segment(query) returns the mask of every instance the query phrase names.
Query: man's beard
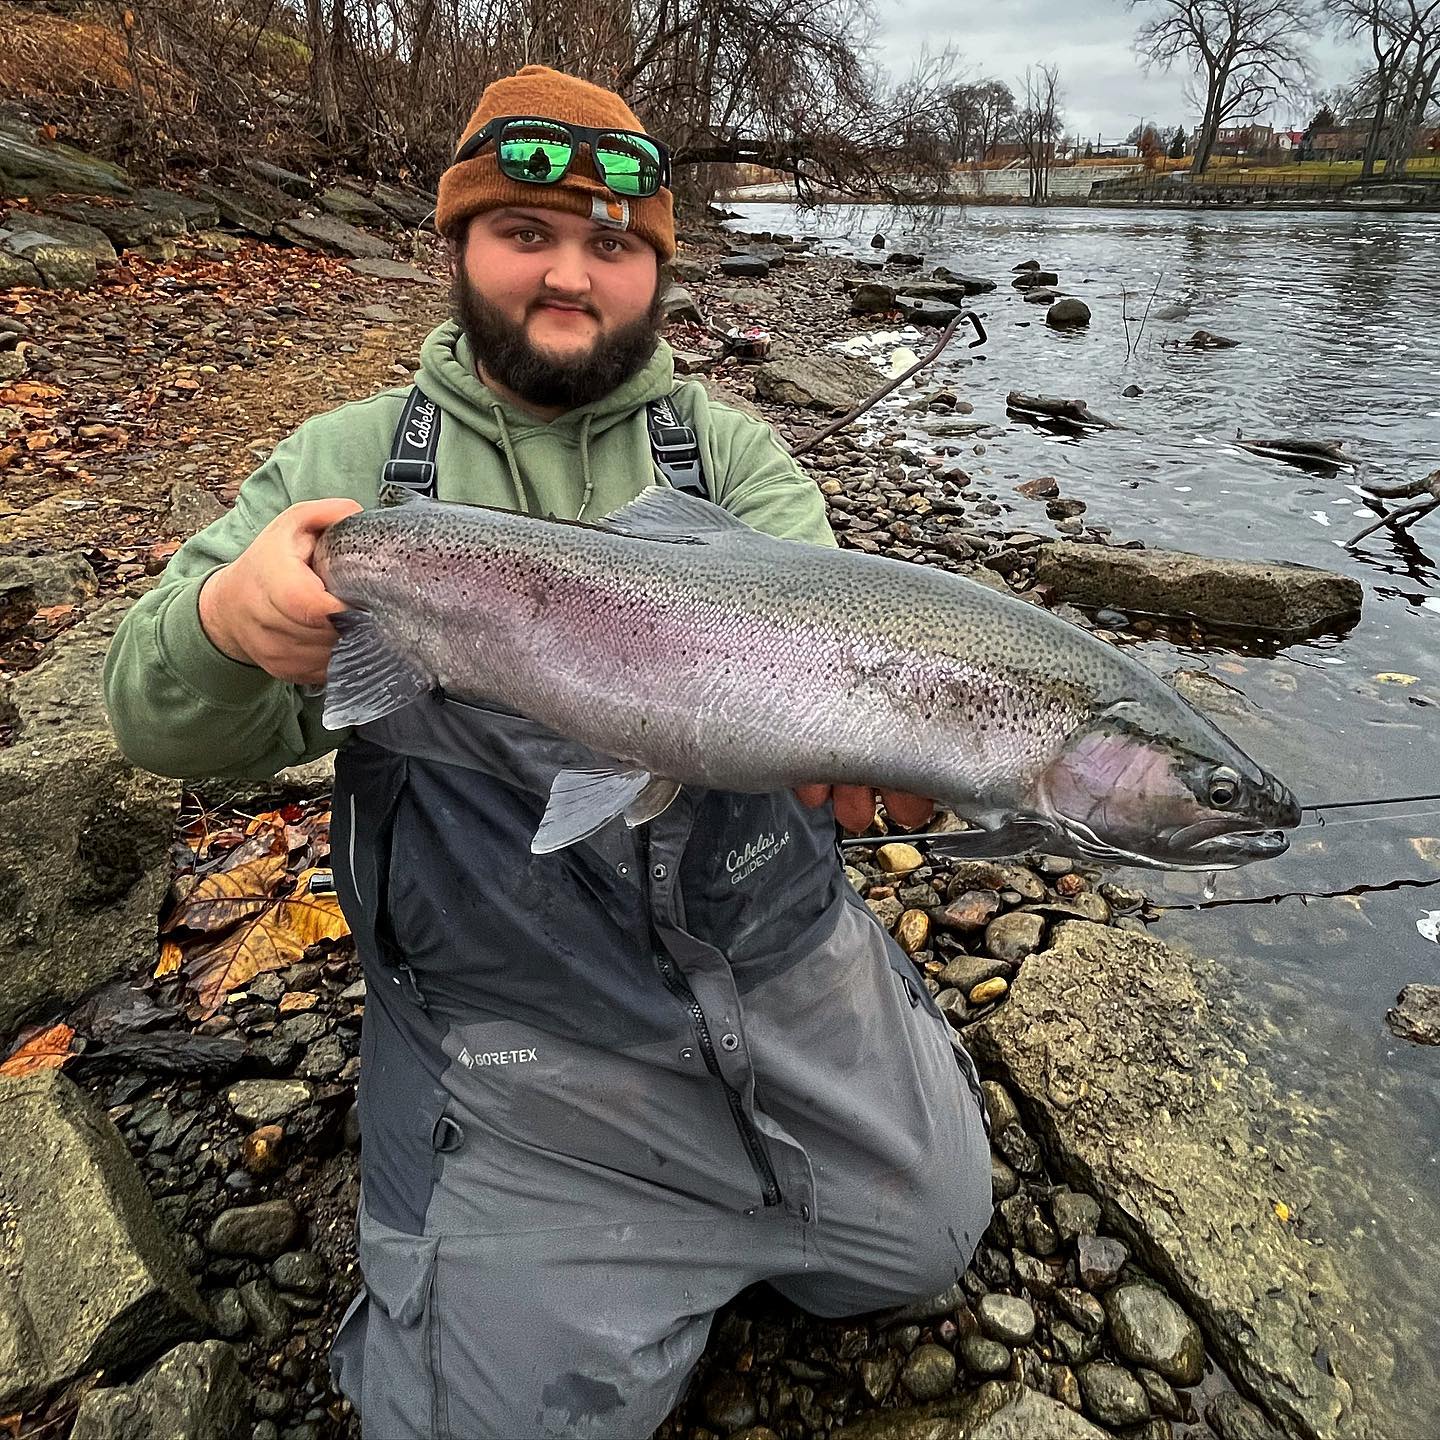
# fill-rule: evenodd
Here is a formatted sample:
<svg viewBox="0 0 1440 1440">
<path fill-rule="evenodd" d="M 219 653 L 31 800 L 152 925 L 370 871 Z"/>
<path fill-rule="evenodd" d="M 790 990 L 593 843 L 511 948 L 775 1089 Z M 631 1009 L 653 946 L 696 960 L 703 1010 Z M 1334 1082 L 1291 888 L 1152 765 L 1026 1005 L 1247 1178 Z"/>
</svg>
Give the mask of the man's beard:
<svg viewBox="0 0 1440 1440">
<path fill-rule="evenodd" d="M 462 268 L 457 268 L 452 293 L 453 312 L 470 344 L 473 355 L 488 374 L 520 398 L 538 406 L 571 409 L 600 400 L 639 372 L 654 354 L 662 310 L 659 284 L 646 314 L 598 337 L 586 352 L 559 359 L 538 350 L 528 339 L 524 321 L 516 325 L 477 291 Z"/>
</svg>

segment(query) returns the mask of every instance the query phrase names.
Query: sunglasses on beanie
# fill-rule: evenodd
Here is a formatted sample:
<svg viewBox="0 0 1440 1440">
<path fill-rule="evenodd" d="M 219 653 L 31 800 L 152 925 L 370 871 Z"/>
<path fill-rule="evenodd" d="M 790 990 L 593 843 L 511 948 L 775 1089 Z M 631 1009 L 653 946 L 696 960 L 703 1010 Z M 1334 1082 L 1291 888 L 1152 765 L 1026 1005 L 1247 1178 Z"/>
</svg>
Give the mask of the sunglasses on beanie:
<svg viewBox="0 0 1440 1440">
<path fill-rule="evenodd" d="M 588 145 L 598 177 L 615 194 L 630 198 L 651 197 L 670 182 L 670 158 L 668 148 L 639 131 L 598 129 L 536 116 L 506 116 L 493 119 L 461 145 L 454 158 L 455 165 L 474 157 L 487 143 L 495 142 L 500 172 L 513 181 L 542 185 L 557 184 L 570 170 L 581 145 Z"/>
</svg>

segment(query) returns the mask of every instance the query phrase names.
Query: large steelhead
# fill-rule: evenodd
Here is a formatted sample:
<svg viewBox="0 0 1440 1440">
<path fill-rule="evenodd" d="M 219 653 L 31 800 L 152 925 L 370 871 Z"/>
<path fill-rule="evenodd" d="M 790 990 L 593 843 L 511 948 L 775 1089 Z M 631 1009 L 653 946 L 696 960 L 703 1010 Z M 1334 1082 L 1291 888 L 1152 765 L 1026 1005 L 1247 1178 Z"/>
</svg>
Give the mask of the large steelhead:
<svg viewBox="0 0 1440 1440">
<path fill-rule="evenodd" d="M 871 783 L 933 797 L 980 829 L 945 837 L 950 850 L 985 855 L 1034 850 L 1165 868 L 1218 869 L 1281 853 L 1300 813 L 1294 797 L 1155 675 L 1114 647 L 1034 606 L 937 569 L 767 537 L 706 502 L 667 488 L 649 491 L 596 526 L 557 522 L 491 509 L 427 501 L 387 486 L 381 507 L 341 520 L 322 536 L 314 564 L 330 591 L 353 608 L 335 618 L 341 637 L 329 667 L 324 720 L 332 728 L 370 722 L 433 689 L 510 708 L 597 752 L 595 769 L 560 774 L 531 848 L 542 854 L 583 838 L 620 814 L 636 825 L 661 812 L 682 784 L 756 793 L 810 782 Z"/>
</svg>

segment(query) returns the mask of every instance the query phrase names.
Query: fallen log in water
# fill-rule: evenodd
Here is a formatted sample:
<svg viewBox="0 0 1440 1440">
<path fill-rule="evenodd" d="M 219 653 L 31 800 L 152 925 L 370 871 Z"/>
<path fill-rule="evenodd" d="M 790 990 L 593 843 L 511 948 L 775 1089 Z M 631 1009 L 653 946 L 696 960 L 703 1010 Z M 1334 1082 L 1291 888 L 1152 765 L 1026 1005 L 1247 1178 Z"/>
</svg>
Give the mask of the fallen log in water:
<svg viewBox="0 0 1440 1440">
<path fill-rule="evenodd" d="M 1057 423 L 1083 430 L 1124 428 L 1117 423 L 1090 410 L 1086 401 L 1042 395 L 1030 395 L 1017 391 L 1010 391 L 1005 402 L 1008 411 L 1024 419 L 1048 423 Z"/>
</svg>

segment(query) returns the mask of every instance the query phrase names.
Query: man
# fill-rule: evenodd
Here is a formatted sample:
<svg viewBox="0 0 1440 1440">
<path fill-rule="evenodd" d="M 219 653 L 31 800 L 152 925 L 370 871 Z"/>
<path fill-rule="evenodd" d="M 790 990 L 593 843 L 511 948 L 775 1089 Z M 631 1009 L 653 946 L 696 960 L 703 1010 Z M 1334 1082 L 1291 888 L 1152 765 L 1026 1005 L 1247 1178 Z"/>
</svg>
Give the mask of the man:
<svg viewBox="0 0 1440 1440">
<path fill-rule="evenodd" d="M 637 832 L 617 824 L 554 856 L 528 853 L 552 778 L 573 747 L 519 716 L 437 695 L 345 736 L 326 733 L 318 717 L 337 603 L 307 565 L 322 529 L 376 499 L 379 477 L 435 483 L 439 497 L 590 521 L 654 484 L 687 479 L 670 446 L 652 439 L 650 405 L 668 399 L 694 434 L 706 494 L 741 518 L 774 534 L 830 545 L 822 500 L 763 425 L 674 382 L 670 351 L 656 336 L 660 266 L 675 249 L 666 157 L 616 95 L 533 65 L 487 88 L 440 188 L 436 225 L 453 247 L 456 318 L 425 341 L 418 384 L 437 412 L 394 390 L 308 421 L 245 483 L 234 511 L 189 542 L 122 625 L 107 663 L 107 694 L 119 740 L 136 762 L 167 773 L 267 773 L 338 746 L 333 837 L 337 881 L 367 978 L 360 1103 L 363 1140 L 359 1254 L 365 1285 L 337 1336 L 332 1364 L 369 1437 L 647 1437 L 677 1399 L 719 1305 L 761 1279 L 814 1312 L 834 1316 L 887 1307 L 943 1288 L 960 1276 L 991 1214 L 988 1154 L 975 1077 L 914 971 L 846 884 L 834 843 L 834 809 L 856 829 L 874 812 L 871 790 L 806 787 L 803 795 L 688 792 Z M 917 824 L 926 804 L 893 797 Z"/>
</svg>

